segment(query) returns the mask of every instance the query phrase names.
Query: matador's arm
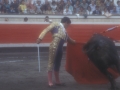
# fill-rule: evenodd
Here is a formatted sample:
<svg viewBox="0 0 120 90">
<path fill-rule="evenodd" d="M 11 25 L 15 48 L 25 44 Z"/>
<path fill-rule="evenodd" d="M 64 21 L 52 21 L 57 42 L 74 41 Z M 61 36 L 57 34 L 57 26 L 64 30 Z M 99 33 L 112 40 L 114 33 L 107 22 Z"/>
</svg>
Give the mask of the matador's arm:
<svg viewBox="0 0 120 90">
<path fill-rule="evenodd" d="M 46 34 L 54 28 L 57 24 L 58 23 L 53 22 L 55 23 L 52 23 L 46 28 L 42 31 L 38 38 L 42 40 Z"/>
<path fill-rule="evenodd" d="M 74 44 L 76 43 L 76 41 L 72 39 L 68 36 L 67 41 L 68 42 Z"/>
</svg>

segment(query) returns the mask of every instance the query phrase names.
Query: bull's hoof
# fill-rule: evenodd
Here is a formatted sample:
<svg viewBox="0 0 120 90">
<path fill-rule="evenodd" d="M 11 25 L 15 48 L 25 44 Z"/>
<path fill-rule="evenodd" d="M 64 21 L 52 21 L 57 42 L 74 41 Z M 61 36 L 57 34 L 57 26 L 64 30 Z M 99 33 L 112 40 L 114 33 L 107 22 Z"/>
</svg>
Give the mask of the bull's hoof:
<svg viewBox="0 0 120 90">
<path fill-rule="evenodd" d="M 120 90 L 120 88 L 116 87 L 114 88 L 112 87 L 108 90 Z"/>
</svg>

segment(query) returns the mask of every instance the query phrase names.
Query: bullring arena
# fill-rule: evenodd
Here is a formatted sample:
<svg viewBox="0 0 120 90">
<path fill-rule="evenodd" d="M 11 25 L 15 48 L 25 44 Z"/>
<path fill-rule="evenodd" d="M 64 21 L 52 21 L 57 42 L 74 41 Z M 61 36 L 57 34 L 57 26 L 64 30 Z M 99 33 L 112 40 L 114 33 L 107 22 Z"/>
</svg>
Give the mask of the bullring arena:
<svg viewBox="0 0 120 90">
<path fill-rule="evenodd" d="M 38 44 L 36 44 L 36 40 L 43 29 L 49 25 L 49 23 L 48 22 L 44 22 L 45 15 L 0 15 L 0 90 L 46 90 L 50 89 L 47 85 L 47 71 L 46 71 L 48 59 L 48 49 L 50 42 L 52 38 L 50 33 L 46 35 L 41 44 L 39 44 L 40 56 L 40 73 L 39 71 L 38 56 L 38 52 L 37 50 Z M 118 16 L 113 16 L 109 19 L 104 16 L 88 16 L 86 20 L 83 16 L 78 17 L 76 16 L 67 16 L 71 19 L 72 23 L 71 25 L 67 30 L 67 31 L 70 37 L 71 37 L 77 41 L 77 43 L 85 42 L 91 37 L 93 33 L 98 33 L 108 29 L 109 28 L 116 26 L 120 24 L 120 17 Z M 78 84 L 72 75 L 71 75 L 65 70 L 66 60 L 69 56 L 67 56 L 67 42 L 64 46 L 64 54 L 62 60 L 62 64 L 60 74 L 62 82 L 63 82 L 67 83 L 65 87 L 56 88 L 56 90 L 103 90 L 107 90 L 110 85 L 110 83 L 102 84 Z M 114 38 L 116 40 L 120 40 L 120 27 L 115 30 L 107 33 L 106 36 Z M 55 15 L 49 15 L 49 18 L 54 22 L 59 22 L 62 17 L 65 17 L 62 15 L 53 16 Z M 116 43 L 115 44 L 119 54 L 120 52 L 120 43 L 118 42 Z M 119 76 L 116 80 L 118 87 L 120 84 L 120 78 Z M 28 21 L 24 23 L 24 17 L 28 17 Z M 5 18 L 9 19 L 6 22 Z"/>
</svg>

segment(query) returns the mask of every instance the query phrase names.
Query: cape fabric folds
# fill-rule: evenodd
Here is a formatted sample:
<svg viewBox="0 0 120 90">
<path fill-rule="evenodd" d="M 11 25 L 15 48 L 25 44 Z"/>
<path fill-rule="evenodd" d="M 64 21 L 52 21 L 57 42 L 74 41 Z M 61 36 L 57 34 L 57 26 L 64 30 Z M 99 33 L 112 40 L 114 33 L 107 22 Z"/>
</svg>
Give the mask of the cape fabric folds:
<svg viewBox="0 0 120 90">
<path fill-rule="evenodd" d="M 108 80 L 95 66 L 88 58 L 83 52 L 82 50 L 84 43 L 78 43 L 74 45 L 72 45 L 68 43 L 67 46 L 67 54 L 66 67 L 65 67 L 67 72 L 71 74 L 78 83 L 83 84 L 102 84 L 110 82 Z M 117 71 L 115 70 L 113 70 L 109 68 L 108 70 L 111 72 L 115 79 L 116 78 L 119 76 L 119 75 Z"/>
<path fill-rule="evenodd" d="M 120 39 L 120 35 L 118 35 L 116 34 L 120 32 L 120 28 L 114 27 L 116 25 L 93 25 L 89 27 L 93 27 L 91 28 L 85 26 L 87 25 L 79 25 L 78 28 L 76 24 L 76 28 L 70 28 L 70 32 L 74 32 L 69 34 L 71 34 L 71 38 L 72 38 L 78 42 L 74 45 L 73 45 L 69 43 L 67 45 L 67 55 L 66 60 L 67 58 L 66 63 L 66 71 L 71 74 L 78 83 L 83 84 L 102 84 L 110 82 L 108 80 L 98 69 L 92 62 L 92 61 L 89 60 L 86 54 L 84 54 L 83 50 L 83 46 L 84 46 L 86 42 L 88 42 L 93 35 L 93 34 L 98 33 L 104 32 L 104 31 L 106 32 L 106 30 L 111 32 L 106 33 L 102 34 L 105 36 L 112 38 L 114 40 L 118 40 Z M 116 78 L 119 76 L 119 75 L 117 71 L 115 70 L 113 70 L 109 68 L 108 70 L 111 72 L 115 79 Z M 99 27 L 101 28 L 98 28 Z M 113 28 L 110 28 L 111 27 Z M 115 29 L 116 28 L 118 29 Z"/>
</svg>

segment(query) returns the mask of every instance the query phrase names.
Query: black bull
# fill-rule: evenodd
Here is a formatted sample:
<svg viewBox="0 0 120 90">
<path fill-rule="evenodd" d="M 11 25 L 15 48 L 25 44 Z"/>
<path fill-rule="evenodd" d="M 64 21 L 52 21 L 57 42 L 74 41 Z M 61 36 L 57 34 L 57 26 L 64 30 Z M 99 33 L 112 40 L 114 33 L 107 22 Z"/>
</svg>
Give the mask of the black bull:
<svg viewBox="0 0 120 90">
<path fill-rule="evenodd" d="M 106 37 L 99 34 L 94 34 L 92 38 L 91 36 L 91 39 L 84 45 L 83 49 L 85 53 L 86 53 L 88 57 L 101 72 L 108 78 L 111 84 L 111 89 L 114 90 L 118 90 L 118 89 L 115 84 L 114 78 L 111 73 L 108 72 L 107 69 L 112 66 L 115 66 L 116 68 L 119 72 L 120 74 L 120 63 L 119 56 L 116 49 L 114 42 L 110 39 Z"/>
</svg>

